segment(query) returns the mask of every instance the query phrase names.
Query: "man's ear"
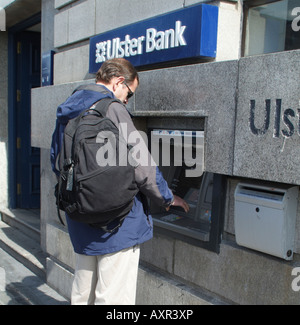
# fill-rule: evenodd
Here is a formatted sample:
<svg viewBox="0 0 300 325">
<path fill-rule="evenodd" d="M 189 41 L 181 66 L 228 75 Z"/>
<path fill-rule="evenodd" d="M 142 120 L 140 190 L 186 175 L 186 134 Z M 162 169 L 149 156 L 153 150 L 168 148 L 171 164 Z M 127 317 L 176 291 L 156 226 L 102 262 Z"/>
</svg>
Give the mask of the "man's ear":
<svg viewBox="0 0 300 325">
<path fill-rule="evenodd" d="M 115 89 L 113 90 L 115 91 L 116 88 L 125 81 L 125 78 L 122 76 L 118 77 L 115 77 L 114 80 L 113 79 Z"/>
</svg>

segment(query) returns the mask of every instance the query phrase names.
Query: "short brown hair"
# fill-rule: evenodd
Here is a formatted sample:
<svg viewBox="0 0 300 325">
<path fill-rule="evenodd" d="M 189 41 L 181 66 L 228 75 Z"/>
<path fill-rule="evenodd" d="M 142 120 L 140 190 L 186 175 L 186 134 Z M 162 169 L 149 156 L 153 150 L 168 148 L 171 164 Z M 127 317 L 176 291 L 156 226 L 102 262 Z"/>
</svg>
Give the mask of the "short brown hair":
<svg viewBox="0 0 300 325">
<path fill-rule="evenodd" d="M 126 82 L 129 84 L 133 83 L 135 79 L 137 79 L 139 83 L 139 77 L 137 72 L 133 65 L 127 60 L 122 58 L 118 58 L 116 59 L 112 59 L 104 62 L 99 70 L 96 75 L 96 82 L 101 82 L 105 84 L 106 84 L 110 83 L 111 79 L 115 77 L 119 77 L 123 76 L 124 77 Z"/>
</svg>

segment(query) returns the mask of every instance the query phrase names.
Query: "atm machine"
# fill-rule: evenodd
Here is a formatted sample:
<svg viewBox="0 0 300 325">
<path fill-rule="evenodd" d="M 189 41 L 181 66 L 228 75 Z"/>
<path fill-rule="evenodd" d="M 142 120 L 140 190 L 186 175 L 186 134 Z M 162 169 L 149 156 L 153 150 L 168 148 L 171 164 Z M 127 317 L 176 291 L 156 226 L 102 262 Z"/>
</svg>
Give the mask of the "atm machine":
<svg viewBox="0 0 300 325">
<path fill-rule="evenodd" d="M 223 223 L 223 214 L 224 210 L 221 206 L 224 202 L 224 192 L 225 186 L 222 185 L 222 176 L 204 171 L 205 131 L 185 130 L 153 129 L 151 132 L 151 152 L 154 159 L 168 183 L 171 190 L 180 197 L 184 198 L 190 207 L 190 211 L 186 214 L 182 208 L 172 206 L 169 211 L 156 206 L 152 202 L 150 206 L 154 224 L 157 230 L 192 243 L 198 246 L 206 247 L 211 250 L 218 251 Z"/>
</svg>

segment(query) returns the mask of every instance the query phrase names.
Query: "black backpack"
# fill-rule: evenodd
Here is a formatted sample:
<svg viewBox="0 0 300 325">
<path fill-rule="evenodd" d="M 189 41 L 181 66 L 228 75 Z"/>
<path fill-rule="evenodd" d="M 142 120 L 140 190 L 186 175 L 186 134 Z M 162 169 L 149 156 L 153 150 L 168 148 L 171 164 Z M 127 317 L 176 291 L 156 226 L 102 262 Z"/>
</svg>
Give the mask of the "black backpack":
<svg viewBox="0 0 300 325">
<path fill-rule="evenodd" d="M 58 157 L 60 176 L 55 192 L 59 218 L 62 222 L 59 210 L 65 211 L 71 219 L 102 229 L 107 232 L 112 233 L 120 227 L 133 206 L 133 202 L 138 190 L 135 180 L 135 168 L 132 161 L 128 161 L 131 149 L 120 134 L 117 127 L 106 115 L 109 106 L 114 102 L 122 103 L 116 99 L 104 98 L 91 108 L 81 113 L 77 118 L 70 120 L 65 129 L 62 147 Z M 107 155 L 111 156 L 110 163 L 106 164 Z M 115 149 L 107 151 L 105 145 Z M 119 150 L 122 145 L 124 150 Z M 120 158 L 123 163 L 119 164 Z"/>
</svg>

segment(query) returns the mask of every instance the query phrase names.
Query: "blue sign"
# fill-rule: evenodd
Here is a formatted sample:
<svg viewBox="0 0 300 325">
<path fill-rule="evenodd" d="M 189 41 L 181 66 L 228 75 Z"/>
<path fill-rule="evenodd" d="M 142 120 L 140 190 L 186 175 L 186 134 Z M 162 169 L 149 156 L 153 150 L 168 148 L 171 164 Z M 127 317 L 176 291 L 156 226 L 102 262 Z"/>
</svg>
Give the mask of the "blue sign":
<svg viewBox="0 0 300 325">
<path fill-rule="evenodd" d="M 53 81 L 54 57 L 55 52 L 51 50 L 42 54 L 42 86 L 48 86 L 53 85 Z"/>
<path fill-rule="evenodd" d="M 126 58 L 136 67 L 144 66 L 167 62 L 197 58 L 216 58 L 218 21 L 218 7 L 206 4 L 202 4 L 180 10 L 110 31 L 91 38 L 90 43 L 90 73 L 96 73 L 104 61 L 115 58 Z"/>
</svg>

